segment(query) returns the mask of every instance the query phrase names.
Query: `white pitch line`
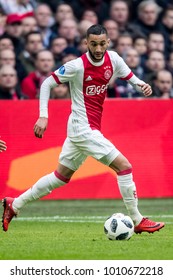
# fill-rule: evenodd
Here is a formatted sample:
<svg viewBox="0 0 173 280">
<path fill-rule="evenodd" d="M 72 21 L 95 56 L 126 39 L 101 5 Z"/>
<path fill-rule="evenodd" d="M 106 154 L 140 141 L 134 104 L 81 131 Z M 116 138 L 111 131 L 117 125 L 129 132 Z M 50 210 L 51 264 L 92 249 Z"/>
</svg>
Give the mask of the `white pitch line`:
<svg viewBox="0 0 173 280">
<path fill-rule="evenodd" d="M 33 221 L 42 222 L 40 221 L 49 222 L 70 222 L 72 223 L 77 222 L 84 223 L 88 222 L 93 223 L 102 223 L 109 217 L 107 216 L 51 216 L 43 217 L 45 216 L 38 217 L 34 217 L 19 217 L 15 220 L 18 221 Z M 168 219 L 173 218 L 173 215 L 155 215 L 149 216 L 147 217 L 162 218 Z M 173 220 L 172 222 L 165 222 L 168 224 L 173 224 Z"/>
</svg>

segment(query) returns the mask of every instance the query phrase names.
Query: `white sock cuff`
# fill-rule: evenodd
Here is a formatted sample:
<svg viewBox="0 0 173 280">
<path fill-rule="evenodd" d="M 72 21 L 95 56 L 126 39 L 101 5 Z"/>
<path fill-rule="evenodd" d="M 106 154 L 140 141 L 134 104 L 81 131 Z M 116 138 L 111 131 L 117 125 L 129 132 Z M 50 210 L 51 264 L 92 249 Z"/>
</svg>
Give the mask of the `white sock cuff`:
<svg viewBox="0 0 173 280">
<path fill-rule="evenodd" d="M 134 183 L 133 181 L 133 177 L 132 173 L 130 173 L 126 175 L 119 175 L 121 176 L 117 175 L 117 178 L 118 184 L 121 184 L 121 186 L 126 186 L 130 185 Z"/>
</svg>

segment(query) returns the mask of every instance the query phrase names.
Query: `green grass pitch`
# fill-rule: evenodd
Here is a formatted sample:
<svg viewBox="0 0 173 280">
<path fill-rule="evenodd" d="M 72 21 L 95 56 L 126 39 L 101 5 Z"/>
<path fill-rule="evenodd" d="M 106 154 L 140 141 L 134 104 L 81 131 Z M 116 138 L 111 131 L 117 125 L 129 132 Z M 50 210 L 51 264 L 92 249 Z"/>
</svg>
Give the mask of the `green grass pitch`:
<svg viewBox="0 0 173 280">
<path fill-rule="evenodd" d="M 136 235 L 135 233 L 129 241 L 111 241 L 106 238 L 103 229 L 104 222 L 108 216 L 116 212 L 126 213 L 124 205 L 121 200 L 65 200 L 47 201 L 43 200 L 30 203 L 22 210 L 18 218 L 14 219 L 11 223 L 8 232 L 1 231 L 0 236 L 0 260 L 173 260 L 173 199 L 139 199 L 139 209 L 143 215 L 157 221 L 164 221 L 166 224 L 162 230 L 153 234 L 144 233 Z"/>
</svg>

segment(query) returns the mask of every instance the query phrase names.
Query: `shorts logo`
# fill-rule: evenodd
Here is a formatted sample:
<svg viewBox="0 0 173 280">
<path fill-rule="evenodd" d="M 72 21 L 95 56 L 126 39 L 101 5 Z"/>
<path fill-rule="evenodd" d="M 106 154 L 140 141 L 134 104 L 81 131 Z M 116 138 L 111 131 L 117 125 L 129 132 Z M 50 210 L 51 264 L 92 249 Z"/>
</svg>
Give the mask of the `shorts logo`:
<svg viewBox="0 0 173 280">
<path fill-rule="evenodd" d="M 89 95 L 94 95 L 102 93 L 106 91 L 108 86 L 108 84 L 100 86 L 93 85 L 86 87 L 86 94 Z"/>
<path fill-rule="evenodd" d="M 137 193 L 135 189 L 133 192 L 133 195 L 136 200 L 137 198 Z"/>
<path fill-rule="evenodd" d="M 110 78 L 112 75 L 111 69 L 110 71 L 109 69 L 105 71 L 104 76 L 107 80 L 110 79 Z"/>
</svg>

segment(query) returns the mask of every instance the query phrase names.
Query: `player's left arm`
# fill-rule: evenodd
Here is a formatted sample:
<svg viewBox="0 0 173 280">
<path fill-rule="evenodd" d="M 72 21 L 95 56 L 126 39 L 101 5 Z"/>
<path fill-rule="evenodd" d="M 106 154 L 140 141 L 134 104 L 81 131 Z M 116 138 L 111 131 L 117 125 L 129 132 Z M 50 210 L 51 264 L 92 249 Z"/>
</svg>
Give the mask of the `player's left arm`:
<svg viewBox="0 0 173 280">
<path fill-rule="evenodd" d="M 140 92 L 146 97 L 150 96 L 152 93 L 152 89 L 150 85 L 141 80 L 137 77 L 131 72 L 132 73 L 132 77 L 128 80 L 126 81 L 129 83 L 134 87 L 136 91 Z"/>
<path fill-rule="evenodd" d="M 141 93 L 145 96 L 147 97 L 151 95 L 152 94 L 152 90 L 151 86 L 138 78 L 131 70 L 122 58 L 117 54 L 113 53 L 114 57 L 115 67 L 116 71 L 115 72 L 116 76 L 123 80 L 127 81 L 130 84 L 135 88 L 135 90 Z"/>
<path fill-rule="evenodd" d="M 147 97 L 151 95 L 152 93 L 152 89 L 150 85 L 146 83 L 141 83 L 143 84 L 137 84 L 137 85 L 142 91 L 143 95 Z"/>
</svg>

